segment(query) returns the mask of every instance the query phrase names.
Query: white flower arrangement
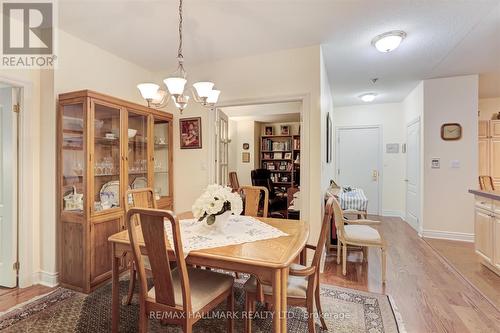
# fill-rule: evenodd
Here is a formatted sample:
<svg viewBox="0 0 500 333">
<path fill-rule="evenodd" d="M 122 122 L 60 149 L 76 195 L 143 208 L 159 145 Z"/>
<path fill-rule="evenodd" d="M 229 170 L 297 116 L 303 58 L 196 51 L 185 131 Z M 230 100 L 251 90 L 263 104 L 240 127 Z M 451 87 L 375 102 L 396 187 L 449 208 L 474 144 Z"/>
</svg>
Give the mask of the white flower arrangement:
<svg viewBox="0 0 500 333">
<path fill-rule="evenodd" d="M 222 186 L 217 184 L 213 184 L 208 186 L 205 191 L 195 202 L 192 207 L 192 212 L 194 216 L 198 221 L 202 221 L 206 218 L 208 225 L 212 225 L 215 221 L 216 216 L 220 215 L 228 211 L 235 215 L 240 215 L 243 208 L 243 203 L 239 193 L 233 193 L 231 188 Z"/>
</svg>

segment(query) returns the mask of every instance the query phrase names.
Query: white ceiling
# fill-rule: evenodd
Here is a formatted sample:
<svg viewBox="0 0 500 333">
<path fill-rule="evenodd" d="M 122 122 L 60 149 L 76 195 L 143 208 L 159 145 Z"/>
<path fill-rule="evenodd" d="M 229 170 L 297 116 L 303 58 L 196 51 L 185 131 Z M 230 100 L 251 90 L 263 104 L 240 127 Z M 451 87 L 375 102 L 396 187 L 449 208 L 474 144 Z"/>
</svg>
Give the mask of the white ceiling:
<svg viewBox="0 0 500 333">
<path fill-rule="evenodd" d="M 322 43 L 328 71 L 336 105 L 350 105 L 359 103 L 358 95 L 370 91 L 380 94 L 377 102 L 400 102 L 420 79 L 476 73 L 500 73 L 500 0 L 450 0 L 446 1 L 416 0 L 337 0 L 184 0 L 184 52 L 188 71 L 190 64 L 313 45 Z M 177 48 L 177 0 L 153 1 L 117 1 L 59 0 L 59 26 L 68 32 L 153 71 L 162 71 L 174 67 Z M 370 44 L 371 39 L 378 34 L 395 29 L 405 30 L 409 35 L 398 50 L 388 54 L 378 53 Z M 490 84 L 496 80 L 481 85 L 481 96 L 500 95 L 500 87 Z M 375 77 L 380 79 L 374 87 L 369 80 Z"/>
</svg>

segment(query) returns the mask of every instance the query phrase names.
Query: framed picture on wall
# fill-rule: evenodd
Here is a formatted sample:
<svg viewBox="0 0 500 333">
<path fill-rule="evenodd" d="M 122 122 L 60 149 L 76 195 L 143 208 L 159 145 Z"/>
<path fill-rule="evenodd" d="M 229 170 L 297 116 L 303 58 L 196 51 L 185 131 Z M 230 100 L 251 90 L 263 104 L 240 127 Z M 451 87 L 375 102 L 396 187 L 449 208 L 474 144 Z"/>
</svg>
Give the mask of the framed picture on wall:
<svg viewBox="0 0 500 333">
<path fill-rule="evenodd" d="M 288 125 L 282 125 L 281 128 L 281 135 L 289 135 L 290 133 L 290 126 Z"/>
<path fill-rule="evenodd" d="M 249 163 L 250 161 L 250 153 L 248 152 L 242 152 L 242 163 Z"/>
<path fill-rule="evenodd" d="M 331 116 L 330 118 L 330 113 L 327 113 L 326 128 L 326 162 L 329 163 L 332 161 L 332 136 L 333 134 Z"/>
<path fill-rule="evenodd" d="M 180 130 L 180 149 L 202 149 L 202 138 L 201 117 L 196 117 L 194 118 L 184 118 L 179 120 Z"/>
<path fill-rule="evenodd" d="M 274 135 L 273 127 L 271 126 L 266 126 L 265 129 L 265 135 L 268 136 Z"/>
</svg>

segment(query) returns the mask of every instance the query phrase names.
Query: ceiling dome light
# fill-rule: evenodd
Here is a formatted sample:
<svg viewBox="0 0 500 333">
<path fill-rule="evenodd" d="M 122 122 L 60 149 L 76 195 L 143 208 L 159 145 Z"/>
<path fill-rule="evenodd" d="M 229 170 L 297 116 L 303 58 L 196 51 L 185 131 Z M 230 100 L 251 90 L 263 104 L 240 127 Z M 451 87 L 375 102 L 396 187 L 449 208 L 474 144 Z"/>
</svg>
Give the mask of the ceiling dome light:
<svg viewBox="0 0 500 333">
<path fill-rule="evenodd" d="M 378 94 L 372 93 L 368 93 L 360 96 L 359 97 L 361 100 L 367 103 L 372 102 L 374 101 L 377 95 Z"/>
<path fill-rule="evenodd" d="M 406 32 L 402 31 L 392 31 L 376 36 L 372 41 L 372 45 L 379 51 L 383 53 L 387 53 L 392 51 L 396 49 L 407 36 Z"/>
</svg>

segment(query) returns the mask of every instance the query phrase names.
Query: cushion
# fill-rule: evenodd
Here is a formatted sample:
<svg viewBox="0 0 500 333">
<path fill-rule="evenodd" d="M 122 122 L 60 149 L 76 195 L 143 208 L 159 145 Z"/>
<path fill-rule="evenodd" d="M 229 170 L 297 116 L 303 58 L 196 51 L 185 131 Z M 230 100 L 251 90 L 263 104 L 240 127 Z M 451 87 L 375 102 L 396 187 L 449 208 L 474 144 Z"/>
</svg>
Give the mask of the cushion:
<svg viewBox="0 0 500 333">
<path fill-rule="evenodd" d="M 375 229 L 369 226 L 363 225 L 344 225 L 345 236 L 347 240 L 357 241 L 380 242 L 381 238 L 379 232 Z"/>
<path fill-rule="evenodd" d="M 287 287 L 288 297 L 305 299 L 306 297 L 308 282 L 308 277 L 302 277 L 288 275 L 288 283 Z M 257 279 L 252 275 L 249 280 L 245 283 L 244 288 L 246 292 L 256 293 L 257 283 Z M 273 295 L 272 286 L 268 285 L 262 284 L 262 288 L 265 295 Z M 295 270 L 301 270 L 307 267 L 301 265 L 293 264 L 289 267 Z"/>
<path fill-rule="evenodd" d="M 191 294 L 192 311 L 197 312 L 220 295 L 229 289 L 233 287 L 234 278 L 230 275 L 214 272 L 213 271 L 188 267 L 189 282 Z M 176 268 L 172 270 L 172 275 L 174 287 L 174 294 L 176 305 L 181 306 L 183 305 L 181 284 L 178 269 Z M 148 297 L 155 299 L 155 289 L 154 287 L 148 291 Z"/>
</svg>

